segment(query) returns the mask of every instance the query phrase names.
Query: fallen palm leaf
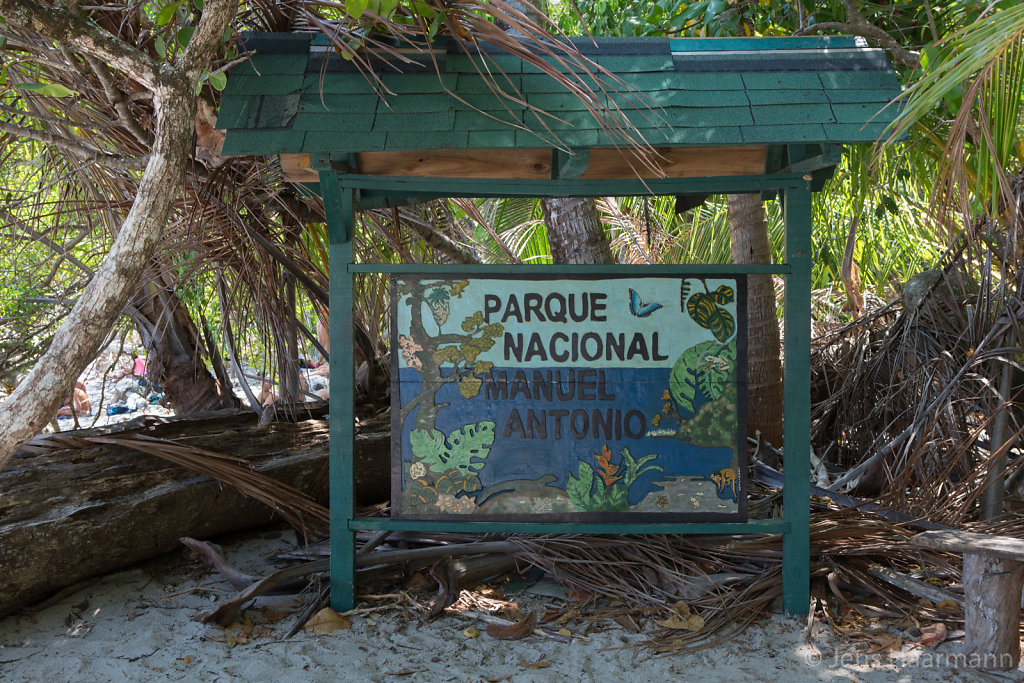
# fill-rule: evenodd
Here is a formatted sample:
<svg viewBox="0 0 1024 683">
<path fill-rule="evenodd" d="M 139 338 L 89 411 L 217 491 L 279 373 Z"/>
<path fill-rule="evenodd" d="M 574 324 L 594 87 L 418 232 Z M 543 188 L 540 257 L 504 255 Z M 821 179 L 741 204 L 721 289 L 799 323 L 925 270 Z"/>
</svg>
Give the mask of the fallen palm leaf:
<svg viewBox="0 0 1024 683">
<path fill-rule="evenodd" d="M 135 434 L 99 436 L 60 433 L 38 436 L 21 448 L 25 452 L 39 454 L 70 448 L 86 448 L 100 444 L 113 445 L 146 453 L 207 476 L 230 486 L 247 496 L 267 505 L 308 538 L 322 537 L 329 534 L 329 514 L 327 509 L 299 490 L 284 484 L 253 469 L 252 464 L 245 460 L 213 451 L 177 443 L 173 441 Z"/>
<path fill-rule="evenodd" d="M 532 670 L 550 668 L 550 663 L 546 660 L 543 654 L 540 659 L 534 662 L 530 663 L 521 663 L 520 667 L 524 669 L 534 669 Z"/>
<path fill-rule="evenodd" d="M 303 626 L 304 630 L 320 635 L 332 633 L 338 630 L 351 628 L 353 624 L 352 620 L 328 607 L 321 610 L 317 613 Z"/>
<path fill-rule="evenodd" d="M 514 624 L 509 625 L 489 624 L 486 628 L 486 632 L 493 638 L 504 640 L 518 640 L 531 635 L 537 626 L 537 616 L 535 612 L 531 612 L 519 622 Z"/>
<path fill-rule="evenodd" d="M 921 629 L 921 635 L 917 641 L 917 644 L 926 648 L 933 648 L 946 640 L 948 631 L 946 625 L 941 622 L 937 622 Z"/>
</svg>

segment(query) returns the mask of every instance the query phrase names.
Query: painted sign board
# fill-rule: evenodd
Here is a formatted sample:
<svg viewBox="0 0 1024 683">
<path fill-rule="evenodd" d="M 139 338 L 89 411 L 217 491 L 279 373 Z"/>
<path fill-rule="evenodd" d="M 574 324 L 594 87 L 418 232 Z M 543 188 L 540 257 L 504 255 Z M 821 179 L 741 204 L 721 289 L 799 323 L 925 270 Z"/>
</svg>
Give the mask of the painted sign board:
<svg viewBox="0 0 1024 683">
<path fill-rule="evenodd" d="M 445 278 L 434 275 L 392 274 L 392 516 L 409 519 L 473 518 L 490 520 L 669 521 L 743 521 L 746 517 L 745 392 L 746 282 L 744 275 L 491 277 Z"/>
</svg>

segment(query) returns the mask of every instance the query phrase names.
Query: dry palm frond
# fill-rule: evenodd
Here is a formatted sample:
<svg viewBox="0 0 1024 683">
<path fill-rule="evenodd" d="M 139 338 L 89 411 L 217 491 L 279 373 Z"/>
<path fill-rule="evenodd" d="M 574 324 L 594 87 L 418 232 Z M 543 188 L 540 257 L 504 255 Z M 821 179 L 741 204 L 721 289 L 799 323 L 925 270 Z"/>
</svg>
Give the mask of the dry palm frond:
<svg viewBox="0 0 1024 683">
<path fill-rule="evenodd" d="M 39 352 L 28 340 L 45 341 L 99 261 L 131 206 L 155 125 L 149 94 L 96 60 L 64 50 L 41 37 L 12 25 L 3 27 L 6 41 L 0 62 L 9 83 L 52 84 L 57 90 L 8 89 L 0 105 L 0 158 L 15 171 L 0 180 L 0 192 L 10 190 L 0 222 L 4 243 L 22 245 L 25 251 L 0 262 L 9 280 L 34 286 L 10 296 L 33 304 L 32 315 L 5 326 L 0 345 L 0 373 L 10 385 Z M 263 158 L 220 158 L 210 114 L 220 95 L 209 83 L 202 90 L 195 153 L 148 277 L 153 284 L 171 280 L 176 293 L 218 289 L 230 310 L 212 315 L 200 297 L 183 298 L 185 313 L 219 322 L 230 364 L 237 366 L 241 347 L 260 350 L 263 375 L 276 375 L 284 385 L 295 384 L 299 347 L 316 347 L 311 310 L 322 317 L 326 309 L 327 275 L 325 215 L 321 201 L 286 186 L 277 165 Z M 420 2 L 418 9 L 402 5 L 387 17 L 368 11 L 356 19 L 335 2 L 303 1 L 244 5 L 234 27 L 239 30 L 317 32 L 370 77 L 385 61 L 400 69 L 415 58 L 422 62 L 431 59 L 430 39 L 437 28 L 466 49 L 502 99 L 523 99 L 488 63 L 483 45 L 497 46 L 534 64 L 585 102 L 625 145 L 643 146 L 627 120 L 607 104 L 610 91 L 642 99 L 559 36 L 545 34 L 545 20 L 535 21 L 502 1 Z M 450 257 L 438 244 L 463 245 L 469 258 L 515 262 L 515 246 L 492 234 L 500 255 L 478 253 L 470 232 L 441 219 L 449 210 L 437 202 L 432 206 L 362 214 L 358 222 L 354 246 L 364 262 L 441 262 Z M 157 23 L 137 6 L 99 6 L 83 9 L 83 16 L 156 59 L 174 58 L 179 31 L 188 30 L 195 18 L 186 5 Z M 363 292 L 377 300 L 356 308 L 355 330 L 365 361 L 380 352 L 385 330 L 379 317 L 387 302 L 378 286 Z M 213 70 L 226 68 L 240 57 L 224 54 Z M 548 113 L 534 111 L 542 137 Z M 434 248 L 423 246 L 422 235 L 439 235 Z M 207 365 L 218 368 L 218 360 L 201 349 Z M 46 259 L 27 252 L 48 245 Z M 423 18 L 437 12 L 439 22 L 432 28 Z M 60 85 L 74 94 L 64 98 Z"/>
<path fill-rule="evenodd" d="M 653 653 L 689 651 L 715 645 L 736 635 L 764 613 L 782 593 L 782 539 L 781 535 L 748 536 L 646 536 L 510 537 L 517 546 L 519 559 L 553 574 L 560 581 L 586 593 L 627 604 L 630 608 L 648 607 L 669 615 L 680 600 L 704 619 L 704 626 L 694 632 L 667 628 L 657 632 L 646 645 Z M 961 614 L 922 603 L 918 598 L 880 577 L 895 574 L 942 580 L 946 585 L 959 583 L 960 556 L 911 546 L 907 541 L 915 532 L 906 526 L 862 511 L 821 508 L 811 513 L 811 580 L 824 582 L 831 593 L 826 608 L 835 623 L 861 613 L 915 614 L 924 619 L 962 620 Z M 975 528 L 986 532 L 1016 535 L 1024 534 L 1024 521 L 1005 521 Z"/>
<path fill-rule="evenodd" d="M 1024 349 L 1019 320 L 1024 310 L 1024 271 L 1010 231 L 981 221 L 969 230 L 980 238 L 961 237 L 947 254 L 941 268 L 918 275 L 905 285 L 901 300 L 817 340 L 812 354 L 814 410 L 813 445 L 834 471 L 847 473 L 836 482 L 842 485 L 858 483 L 858 493 L 878 496 L 880 503 L 956 527 L 978 517 L 978 500 L 995 478 L 990 473 L 1007 457 L 1007 475 L 1012 478 L 1024 463 L 1015 448 L 1022 424 L 1015 408 L 1016 396 L 1006 380 Z M 1014 183 L 1016 193 L 1024 192 L 1024 183 L 1020 177 Z M 1005 429 L 995 426 L 1005 420 Z"/>
</svg>

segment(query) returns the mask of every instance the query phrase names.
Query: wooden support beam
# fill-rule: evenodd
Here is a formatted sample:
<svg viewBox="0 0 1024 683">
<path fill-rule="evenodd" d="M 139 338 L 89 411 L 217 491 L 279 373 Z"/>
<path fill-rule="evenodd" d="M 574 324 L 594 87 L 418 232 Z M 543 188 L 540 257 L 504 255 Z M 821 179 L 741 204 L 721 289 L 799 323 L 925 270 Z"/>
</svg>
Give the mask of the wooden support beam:
<svg viewBox="0 0 1024 683">
<path fill-rule="evenodd" d="M 627 149 L 609 148 L 575 149 L 573 155 L 550 149 L 439 150 L 415 152 L 368 152 L 355 155 L 358 174 L 401 177 L 542 180 L 593 180 L 720 177 L 761 175 L 764 171 L 767 148 L 763 145 L 744 146 L 657 147 L 643 160 Z M 314 184 L 319 179 L 307 154 L 281 155 L 281 167 L 287 181 Z"/>
<path fill-rule="evenodd" d="M 518 150 L 500 149 L 496 150 L 445 150 L 402 152 L 366 152 L 357 155 L 358 172 L 362 174 L 397 176 L 494 178 L 501 179 L 540 179 L 551 178 L 551 152 L 547 149 L 532 149 Z"/>
<path fill-rule="evenodd" d="M 319 183 L 319 173 L 311 167 L 311 160 L 309 154 L 282 154 L 280 157 L 281 170 L 285 180 L 296 183 Z"/>
<path fill-rule="evenodd" d="M 764 145 L 744 146 L 670 147 L 655 147 L 651 155 L 642 160 L 629 150 L 613 148 L 591 148 L 588 169 L 580 176 L 581 180 L 593 179 L 676 178 L 759 175 L 763 174 L 767 149 Z"/>
</svg>

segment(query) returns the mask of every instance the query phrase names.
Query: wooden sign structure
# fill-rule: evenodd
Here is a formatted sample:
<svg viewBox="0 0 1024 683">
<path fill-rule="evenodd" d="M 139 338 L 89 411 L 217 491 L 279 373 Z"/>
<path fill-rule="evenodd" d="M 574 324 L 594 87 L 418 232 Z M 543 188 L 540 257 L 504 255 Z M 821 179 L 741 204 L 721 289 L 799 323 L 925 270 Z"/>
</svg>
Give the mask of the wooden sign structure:
<svg viewBox="0 0 1024 683">
<path fill-rule="evenodd" d="M 884 53 L 853 37 L 576 40 L 572 46 L 589 61 L 539 51 L 529 61 L 492 46 L 439 43 L 421 52 L 404 54 L 400 68 L 369 58 L 378 78 L 368 78 L 321 38 L 303 34 L 253 34 L 243 37 L 252 59 L 232 68 L 216 125 L 228 130 L 222 154 L 280 154 L 285 177 L 323 198 L 329 235 L 331 386 L 331 600 L 335 610 L 352 609 L 355 599 L 355 533 L 360 530 L 618 534 L 782 534 L 783 608 L 792 615 L 806 614 L 809 607 L 809 511 L 811 200 L 841 160 L 841 144 L 873 142 L 895 117 L 900 86 Z M 356 211 L 442 198 L 704 195 L 713 193 L 754 193 L 781 200 L 785 230 L 783 263 L 753 265 L 580 266 L 356 264 L 352 256 Z M 355 513 L 352 338 L 353 279 L 364 274 L 392 276 L 396 289 L 396 396 L 395 510 L 390 517 L 362 517 Z M 753 274 L 785 279 L 784 398 L 785 475 L 782 519 L 745 520 L 742 412 L 742 279 Z M 552 278 L 562 294 L 586 295 L 588 317 L 564 330 L 548 314 Z M 698 435 L 704 410 L 731 408 L 736 416 L 714 421 L 729 437 Z M 575 84 L 573 92 L 537 67 L 546 60 Z M 631 135 L 651 145 L 644 151 L 622 149 Z M 727 337 L 724 312 L 733 317 L 738 331 Z M 630 394 L 644 375 L 652 380 L 646 391 Z M 672 314 L 676 321 L 663 328 L 658 321 Z"/>
<path fill-rule="evenodd" d="M 392 517 L 404 519 L 449 519 L 599 521 L 744 521 L 746 514 L 745 375 L 745 276 L 539 278 L 485 277 L 454 279 L 410 275 L 392 276 Z"/>
</svg>

